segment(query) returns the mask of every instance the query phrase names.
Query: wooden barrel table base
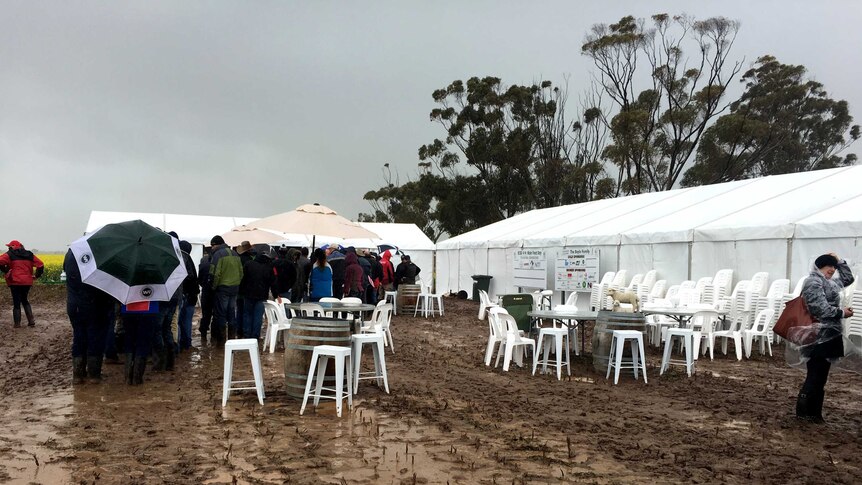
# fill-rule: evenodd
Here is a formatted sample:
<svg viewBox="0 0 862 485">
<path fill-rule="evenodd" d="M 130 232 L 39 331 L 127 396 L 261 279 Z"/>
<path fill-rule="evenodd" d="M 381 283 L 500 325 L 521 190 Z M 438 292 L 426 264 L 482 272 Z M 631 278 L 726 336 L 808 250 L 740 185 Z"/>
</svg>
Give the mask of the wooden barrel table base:
<svg viewBox="0 0 862 485">
<path fill-rule="evenodd" d="M 291 326 L 287 333 L 286 339 L 284 361 L 285 383 L 287 395 L 295 399 L 302 400 L 304 393 L 308 372 L 314 347 L 318 345 L 330 345 L 350 347 L 351 321 L 342 319 L 319 317 L 297 317 L 292 319 Z M 324 381 L 324 387 L 334 387 L 335 381 L 335 369 L 333 360 L 327 368 Z"/>
</svg>

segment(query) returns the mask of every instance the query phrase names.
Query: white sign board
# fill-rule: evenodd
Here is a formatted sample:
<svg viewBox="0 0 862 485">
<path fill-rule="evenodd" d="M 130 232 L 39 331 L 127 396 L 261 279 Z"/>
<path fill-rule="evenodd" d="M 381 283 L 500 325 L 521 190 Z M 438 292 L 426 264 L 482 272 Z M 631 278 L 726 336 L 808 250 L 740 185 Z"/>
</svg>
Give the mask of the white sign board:
<svg viewBox="0 0 862 485">
<path fill-rule="evenodd" d="M 563 249 L 559 254 L 555 263 L 555 291 L 590 291 L 593 285 L 598 283 L 600 278 L 599 269 L 599 251 L 588 248 L 580 248 L 576 249 Z"/>
<path fill-rule="evenodd" d="M 520 249 L 515 251 L 513 261 L 513 281 L 515 286 L 544 289 L 547 288 L 547 263 L 545 249 Z"/>
</svg>

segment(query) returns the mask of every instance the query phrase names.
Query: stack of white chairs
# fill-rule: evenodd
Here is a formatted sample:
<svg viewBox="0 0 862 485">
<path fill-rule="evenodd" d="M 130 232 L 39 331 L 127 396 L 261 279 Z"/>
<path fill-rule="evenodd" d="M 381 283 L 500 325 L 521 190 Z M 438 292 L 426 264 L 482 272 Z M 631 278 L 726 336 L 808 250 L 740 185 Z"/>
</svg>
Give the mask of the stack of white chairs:
<svg viewBox="0 0 862 485">
<path fill-rule="evenodd" d="M 751 281 L 749 288 L 752 304 L 748 322 L 745 328 L 749 328 L 753 325 L 757 313 L 755 306 L 758 299 L 766 296 L 769 288 L 769 274 L 766 272 L 758 272 L 753 275 Z"/>
<path fill-rule="evenodd" d="M 807 276 L 804 276 L 798 280 L 791 295 L 793 299 L 794 298 L 800 296 L 804 282 L 807 278 Z"/>
<path fill-rule="evenodd" d="M 714 302 L 714 287 L 712 283 L 712 277 L 702 277 L 697 280 L 695 285 L 695 289 L 699 291 L 701 295 L 700 301 L 703 302 L 713 304 Z"/>
<path fill-rule="evenodd" d="M 854 291 L 851 297 L 850 306 L 855 309 L 859 309 L 854 315 L 845 321 L 845 335 L 850 341 L 854 345 L 858 347 L 862 347 L 862 291 Z"/>
<path fill-rule="evenodd" d="M 657 280 L 652 286 L 646 298 L 641 300 L 641 302 L 652 302 L 658 299 L 664 299 L 667 289 L 667 280 Z"/>
<path fill-rule="evenodd" d="M 606 302 L 607 298 L 608 284 L 602 283 L 594 284 L 591 290 L 590 299 L 590 307 L 595 309 L 597 311 L 605 309 L 607 304 Z"/>
<path fill-rule="evenodd" d="M 718 271 L 712 279 L 713 295 L 713 301 L 708 302 L 715 305 L 728 298 L 732 290 L 733 269 L 723 269 Z"/>
<path fill-rule="evenodd" d="M 671 285 L 667 290 L 665 295 L 663 299 L 670 301 L 672 307 L 676 306 L 679 301 L 679 292 L 681 288 L 680 285 Z"/>
<path fill-rule="evenodd" d="M 489 365 L 493 356 L 495 347 L 497 355 L 494 365 L 495 368 L 499 365 L 500 359 L 506 352 L 506 349 L 509 342 L 514 341 L 514 337 L 509 334 L 507 324 L 502 317 L 503 315 L 511 317 L 506 309 L 499 307 L 493 307 L 488 310 L 489 334 L 489 340 L 486 348 L 485 361 L 485 365 Z M 519 352 L 513 355 L 518 366 L 523 364 L 523 352 Z M 517 337 L 523 337 L 525 333 L 521 330 L 517 330 Z M 508 370 L 508 365 L 505 369 Z"/>
<path fill-rule="evenodd" d="M 653 314 L 645 317 L 645 322 L 648 332 L 648 336 L 651 343 L 656 346 L 660 345 L 662 341 L 662 336 L 665 329 L 678 326 L 677 322 L 669 317 L 657 314 Z M 666 299 L 656 298 L 651 301 L 641 304 L 642 309 L 659 308 L 668 308 L 673 306 L 673 303 Z"/>
<path fill-rule="evenodd" d="M 691 280 L 686 280 L 680 283 L 680 289 L 696 289 L 697 284 L 695 281 Z"/>
<path fill-rule="evenodd" d="M 768 309 L 772 310 L 772 320 L 770 323 L 770 329 L 768 335 L 768 340 L 771 345 L 774 341 L 774 334 L 771 329 L 776 322 L 778 317 L 783 309 L 785 298 L 789 293 L 789 279 L 777 279 L 771 283 L 766 295 L 761 297 L 752 296 L 752 303 L 755 315 L 759 315 L 761 311 Z M 750 348 L 748 352 L 750 355 Z"/>
<path fill-rule="evenodd" d="M 633 276 L 626 289 L 631 292 L 637 292 L 638 288 L 642 283 L 644 275 L 639 273 Z"/>
<path fill-rule="evenodd" d="M 626 286 L 627 270 L 619 270 L 615 274 L 611 283 L 610 282 L 610 287 L 616 289 L 624 289 Z"/>
<path fill-rule="evenodd" d="M 655 284 L 657 280 L 657 270 L 649 270 L 644 276 L 641 285 L 647 287 L 647 291 L 649 292 Z"/>
<path fill-rule="evenodd" d="M 599 283 L 608 285 L 611 284 L 615 276 L 615 272 L 606 272 L 603 276 Z"/>
<path fill-rule="evenodd" d="M 701 303 L 701 291 L 697 289 L 684 289 L 680 288 L 678 295 L 678 300 L 677 307 L 692 307 L 697 305 Z"/>
<path fill-rule="evenodd" d="M 731 295 L 730 302 L 730 318 L 738 329 L 743 329 L 748 328 L 751 319 L 752 307 L 752 303 L 751 280 L 744 280 L 737 283 Z"/>
</svg>

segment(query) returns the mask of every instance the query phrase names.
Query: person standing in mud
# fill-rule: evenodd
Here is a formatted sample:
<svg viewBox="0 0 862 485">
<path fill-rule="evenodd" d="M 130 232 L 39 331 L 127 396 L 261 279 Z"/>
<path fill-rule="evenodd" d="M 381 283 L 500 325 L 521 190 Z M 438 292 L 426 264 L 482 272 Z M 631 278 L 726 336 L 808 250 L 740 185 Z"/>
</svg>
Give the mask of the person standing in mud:
<svg viewBox="0 0 862 485">
<path fill-rule="evenodd" d="M 123 305 L 120 312 L 125 332 L 125 348 L 126 352 L 125 373 L 125 382 L 129 385 L 142 385 L 145 372 L 147 360 L 152 352 L 155 335 L 161 331 L 161 326 L 167 311 L 167 302 L 146 301 Z"/>
<path fill-rule="evenodd" d="M 796 417 L 819 424 L 824 422 L 822 411 L 825 394 L 825 386 L 831 366 L 844 356 L 843 331 L 841 319 L 852 317 L 854 313 L 853 308 L 840 308 L 840 293 L 843 288 L 853 283 L 854 278 L 846 261 L 839 259 L 834 252 L 816 257 L 814 268 L 804 282 L 801 293 L 809 312 L 820 323 L 816 323 L 817 339 L 812 343 L 801 347 L 800 352 L 807 368 L 807 375 L 798 395 L 796 406 Z"/>
<path fill-rule="evenodd" d="M 190 349 L 192 345 L 192 321 L 200 290 L 198 284 L 196 269 L 190 254 L 192 247 L 188 241 L 183 240 L 179 243 L 182 253 L 184 264 L 187 271 L 187 276 L 183 281 L 182 286 L 182 296 L 179 307 L 178 326 L 178 350 L 181 351 Z"/>
<path fill-rule="evenodd" d="M 8 251 L 0 256 L 0 268 L 5 274 L 6 283 L 11 292 L 13 303 L 13 321 L 16 328 L 21 326 L 21 309 L 23 308 L 30 327 L 35 326 L 35 319 L 28 299 L 28 295 L 35 279 L 40 277 L 45 269 L 41 260 L 28 250 L 16 239 L 7 244 Z M 36 270 L 34 275 L 34 266 Z"/>
<path fill-rule="evenodd" d="M 213 254 L 210 267 L 209 278 L 209 283 L 214 293 L 214 306 L 212 326 L 212 338 L 219 346 L 224 344 L 227 330 L 230 334 L 231 339 L 235 337 L 237 324 L 236 301 L 243 274 L 242 264 L 239 255 L 227 245 L 221 235 L 216 235 L 210 240 Z"/>
<path fill-rule="evenodd" d="M 75 257 L 70 249 L 65 255 L 63 267 L 66 274 L 67 304 L 67 312 L 73 331 L 72 349 L 73 369 L 73 384 L 82 384 L 88 376 L 95 381 L 100 380 L 104 349 L 108 330 L 111 326 L 111 318 L 115 301 L 113 297 L 101 290 L 82 281 L 80 270 Z"/>
<path fill-rule="evenodd" d="M 201 288 L 200 292 L 201 318 L 199 322 L 199 330 L 201 337 L 201 346 L 206 345 L 212 317 L 214 295 L 212 287 L 210 285 L 209 278 L 211 255 L 211 247 L 208 246 L 203 248 L 203 254 L 200 261 L 198 269 L 198 284 Z"/>
</svg>

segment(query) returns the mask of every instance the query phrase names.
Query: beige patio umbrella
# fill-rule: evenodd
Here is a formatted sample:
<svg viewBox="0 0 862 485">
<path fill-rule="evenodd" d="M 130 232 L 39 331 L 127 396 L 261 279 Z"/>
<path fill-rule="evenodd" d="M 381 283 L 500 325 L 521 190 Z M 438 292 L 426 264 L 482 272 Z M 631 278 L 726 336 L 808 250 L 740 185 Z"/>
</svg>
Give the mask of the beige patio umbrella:
<svg viewBox="0 0 862 485">
<path fill-rule="evenodd" d="M 252 244 L 269 244 L 284 239 L 284 237 L 275 233 L 243 225 L 235 227 L 229 232 L 222 234 L 222 237 L 229 246 L 238 246 L 244 241 L 248 241 Z"/>
<path fill-rule="evenodd" d="M 317 204 L 307 204 L 298 206 L 295 210 L 271 216 L 247 223 L 247 226 L 254 228 L 289 233 L 305 234 L 314 236 L 326 236 L 346 239 L 351 238 L 366 238 L 379 239 L 377 234 L 337 214 L 333 209 Z"/>
</svg>

